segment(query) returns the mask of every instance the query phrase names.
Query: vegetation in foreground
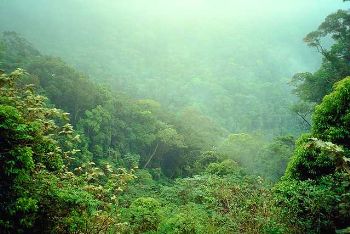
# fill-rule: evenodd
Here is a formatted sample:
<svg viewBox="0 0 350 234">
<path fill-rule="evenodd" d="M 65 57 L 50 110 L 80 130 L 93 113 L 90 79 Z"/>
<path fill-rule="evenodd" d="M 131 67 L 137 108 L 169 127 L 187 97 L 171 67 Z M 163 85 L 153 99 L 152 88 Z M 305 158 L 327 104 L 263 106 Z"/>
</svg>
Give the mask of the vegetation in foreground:
<svg viewBox="0 0 350 234">
<path fill-rule="evenodd" d="M 336 233 L 346 233 L 350 224 L 350 169 L 348 164 L 350 148 L 350 105 L 349 32 L 350 16 L 347 11 L 339 11 L 327 17 L 318 30 L 309 34 L 305 39 L 308 44 L 319 49 L 323 56 L 323 61 L 319 70 L 314 73 L 302 73 L 294 76 L 295 92 L 302 101 L 294 107 L 294 111 L 312 126 L 310 132 L 300 136 L 294 147 L 294 137 L 288 136 L 277 137 L 271 142 L 259 134 L 230 134 L 211 119 L 192 108 L 185 109 L 178 115 L 166 110 L 156 101 L 147 99 L 135 100 L 96 84 L 58 58 L 43 56 L 26 41 L 13 32 L 2 33 L 0 45 L 0 84 L 0 230 L 4 233 Z M 321 45 L 322 39 L 331 36 L 335 43 L 327 50 Z"/>
</svg>

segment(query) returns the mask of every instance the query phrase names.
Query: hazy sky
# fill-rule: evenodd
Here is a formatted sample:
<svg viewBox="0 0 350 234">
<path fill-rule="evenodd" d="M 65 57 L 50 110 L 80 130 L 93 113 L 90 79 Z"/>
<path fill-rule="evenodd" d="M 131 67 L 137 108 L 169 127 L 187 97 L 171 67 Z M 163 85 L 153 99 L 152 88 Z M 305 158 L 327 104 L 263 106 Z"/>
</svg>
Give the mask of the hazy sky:
<svg viewBox="0 0 350 234">
<path fill-rule="evenodd" d="M 88 72 L 96 71 L 95 67 L 102 69 L 114 67 L 119 70 L 136 67 L 141 63 L 146 63 L 158 59 L 167 60 L 172 63 L 176 60 L 188 60 L 188 62 L 195 63 L 202 59 L 216 66 L 217 60 L 228 59 L 232 55 L 236 55 L 236 59 L 243 63 L 249 61 L 243 58 L 253 57 L 262 60 L 270 59 L 272 63 L 281 58 L 288 61 L 288 67 L 284 67 L 288 75 L 303 70 L 314 70 L 318 65 L 317 54 L 302 42 L 303 37 L 318 26 L 326 16 L 340 8 L 347 8 L 350 4 L 335 0 L 177 0 L 0 0 L 0 31 L 15 31 L 19 33 L 45 53 L 63 57 L 67 61 Z"/>
<path fill-rule="evenodd" d="M 51 36 L 51 42 L 55 43 L 55 35 L 61 40 L 63 34 L 67 34 L 67 30 L 71 29 L 73 34 L 86 30 L 91 30 L 91 33 L 105 33 L 104 29 L 111 28 L 122 21 L 127 22 L 133 27 L 142 26 L 147 26 L 149 21 L 163 22 L 165 24 L 192 24 L 198 27 L 205 27 L 213 23 L 217 27 L 235 25 L 238 33 L 250 28 L 271 27 L 275 24 L 284 23 L 285 27 L 289 27 L 288 23 L 300 27 L 300 31 L 309 31 L 315 28 L 325 16 L 339 8 L 346 8 L 349 4 L 334 0 L 207 0 L 68 0 L 0 0 L 0 30 L 15 30 L 21 33 L 35 44 L 45 45 L 40 38 L 45 37 L 45 42 L 50 43 L 45 36 Z M 83 21 L 86 26 L 81 26 Z"/>
<path fill-rule="evenodd" d="M 284 24 L 284 27 L 300 27 L 300 31 L 309 31 L 315 28 L 325 16 L 339 8 L 346 8 L 349 4 L 334 0 L 236 0 L 0 0 L 0 30 L 17 30 L 36 45 L 46 48 L 48 43 L 59 43 L 63 40 L 69 40 L 71 35 L 67 35 L 68 30 L 74 37 L 88 32 L 95 33 L 96 38 L 109 36 L 103 33 L 110 33 L 112 28 L 127 22 L 132 29 L 150 27 L 150 22 L 156 22 L 159 28 L 172 24 L 177 24 L 182 26 L 190 24 L 198 28 L 202 27 L 217 28 L 230 26 L 237 28 L 233 31 L 243 34 L 245 30 L 268 27 L 275 31 L 274 25 Z"/>
</svg>

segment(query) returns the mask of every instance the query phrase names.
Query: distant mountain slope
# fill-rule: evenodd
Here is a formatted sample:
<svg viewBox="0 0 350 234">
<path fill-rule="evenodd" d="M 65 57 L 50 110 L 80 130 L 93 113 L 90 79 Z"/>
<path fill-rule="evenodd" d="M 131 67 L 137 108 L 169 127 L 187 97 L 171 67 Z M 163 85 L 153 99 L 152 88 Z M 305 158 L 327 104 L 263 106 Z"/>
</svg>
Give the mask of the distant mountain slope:
<svg viewBox="0 0 350 234">
<path fill-rule="evenodd" d="M 229 1 L 184 1 L 168 2 L 155 0 L 149 1 L 57 1 L 31 0 L 18 2 L 18 0 L 0 2 L 0 30 L 16 30 L 35 44 L 38 48 L 47 53 L 58 55 L 101 82 L 107 83 L 116 89 L 121 90 L 136 98 L 149 98 L 157 100 L 173 111 L 180 111 L 184 108 L 193 107 L 212 118 L 230 131 L 237 132 L 247 132 L 262 131 L 269 135 L 277 135 L 289 133 L 298 134 L 303 128 L 294 127 L 298 120 L 288 109 L 294 99 L 287 84 L 292 74 L 301 71 L 315 69 L 319 62 L 315 53 L 302 43 L 303 36 L 312 29 L 333 9 L 345 6 L 340 2 L 320 1 L 262 1 L 250 2 L 240 1 L 233 3 Z"/>
</svg>

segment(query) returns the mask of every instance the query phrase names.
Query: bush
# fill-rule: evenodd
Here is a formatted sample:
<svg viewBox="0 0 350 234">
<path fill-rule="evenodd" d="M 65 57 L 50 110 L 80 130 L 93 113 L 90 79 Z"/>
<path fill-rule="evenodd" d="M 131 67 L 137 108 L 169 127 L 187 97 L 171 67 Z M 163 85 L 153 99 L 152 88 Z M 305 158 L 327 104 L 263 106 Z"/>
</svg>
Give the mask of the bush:
<svg viewBox="0 0 350 234">
<path fill-rule="evenodd" d="M 191 203 L 187 205 L 180 208 L 177 212 L 166 219 L 161 223 L 159 229 L 159 233 L 170 234 L 192 234 L 213 233 L 209 230 L 212 228 L 207 214 L 197 205 Z"/>
<path fill-rule="evenodd" d="M 207 167 L 206 172 L 210 174 L 221 176 L 232 174 L 238 174 L 242 173 L 242 170 L 235 161 L 231 160 L 225 160 L 225 161 L 217 163 L 212 163 Z"/>
<path fill-rule="evenodd" d="M 130 224 L 131 230 L 135 233 L 143 233 L 149 231 L 156 231 L 161 220 L 160 205 L 159 201 L 153 198 L 149 197 L 142 197 L 135 200 L 131 205 L 129 209 L 127 209 L 128 216 L 128 220 Z"/>
</svg>

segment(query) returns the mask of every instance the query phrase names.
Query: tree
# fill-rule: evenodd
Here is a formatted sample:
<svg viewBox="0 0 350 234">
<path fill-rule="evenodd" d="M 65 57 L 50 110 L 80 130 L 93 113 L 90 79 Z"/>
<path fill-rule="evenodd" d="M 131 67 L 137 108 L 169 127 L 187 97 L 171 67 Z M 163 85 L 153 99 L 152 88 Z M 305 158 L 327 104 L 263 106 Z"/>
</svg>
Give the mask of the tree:
<svg viewBox="0 0 350 234">
<path fill-rule="evenodd" d="M 30 186 L 33 184 L 34 174 L 43 168 L 49 172 L 57 172 L 62 170 L 64 166 L 64 155 L 69 156 L 72 152 L 63 152 L 59 146 L 57 136 L 71 134 L 69 123 L 62 126 L 57 126 L 53 119 L 60 118 L 65 122 L 67 119 L 67 114 L 57 109 L 45 107 L 46 98 L 35 94 L 31 86 L 19 87 L 16 84 L 17 80 L 26 73 L 22 70 L 18 69 L 10 74 L 0 74 L 0 121 L 1 136 L 0 147 L 1 153 L 0 162 L 1 172 L 0 193 L 1 207 L 0 226 L 6 230 L 17 230 L 22 231 L 32 226 L 36 218 L 35 214 L 38 210 L 39 202 L 35 194 L 31 193 Z"/>
<path fill-rule="evenodd" d="M 104 164 L 101 168 L 95 167 L 93 162 L 80 165 L 74 172 L 70 170 L 72 163 L 80 160 L 75 158 L 80 152 L 73 147 L 80 143 L 79 136 L 75 134 L 73 127 L 69 124 L 68 114 L 58 109 L 46 106 L 47 98 L 36 94 L 33 85 L 23 85 L 18 81 L 21 77 L 29 75 L 20 68 L 10 74 L 1 74 L 0 79 L 0 228 L 2 233 L 45 233 L 49 232 L 62 233 L 99 233 L 103 231 L 115 231 L 121 227 L 115 212 L 116 204 L 116 196 L 126 186 L 127 182 L 133 179 L 133 175 L 124 169 L 117 169 L 108 164 Z"/>
<path fill-rule="evenodd" d="M 323 55 L 323 61 L 319 70 L 314 73 L 299 73 L 294 76 L 292 80 L 292 85 L 295 86 L 294 92 L 304 101 L 319 103 L 325 95 L 331 92 L 333 84 L 347 76 L 350 75 L 350 67 L 349 63 L 350 59 L 350 37 L 349 39 L 350 31 L 350 15 L 348 11 L 341 10 L 328 16 L 322 24 L 321 24 L 317 30 L 310 33 L 303 39 L 309 46 L 317 49 Z M 328 50 L 323 44 L 330 37 L 333 39 L 334 43 Z"/>
<path fill-rule="evenodd" d="M 129 221 L 132 229 L 134 233 L 143 233 L 151 231 L 156 231 L 160 222 L 161 218 L 160 207 L 160 203 L 156 199 L 149 197 L 141 197 L 133 201 L 128 211 Z"/>
<path fill-rule="evenodd" d="M 350 116 L 349 112 L 350 108 L 350 77 L 348 77 L 337 83 L 334 87 L 334 91 L 330 94 L 326 96 L 323 100 L 322 104 L 317 106 L 315 112 L 313 116 L 313 120 L 314 124 L 312 130 L 316 137 L 345 147 L 345 150 L 350 150 L 350 128 L 349 124 L 350 120 Z"/>
<path fill-rule="evenodd" d="M 287 216 L 288 223 L 303 232 L 317 233 L 321 232 L 334 233 L 336 228 L 343 228 L 350 225 L 350 202 L 349 195 L 350 185 L 349 166 L 350 148 L 349 141 L 350 137 L 349 118 L 350 107 L 349 103 L 350 93 L 350 76 L 335 84 L 333 92 L 325 96 L 322 102 L 317 106 L 313 117 L 312 132 L 301 137 L 298 141 L 296 149 L 288 166 L 285 174 L 281 182 L 275 187 L 277 196 L 278 206 L 283 207 L 280 212 Z"/>
</svg>

